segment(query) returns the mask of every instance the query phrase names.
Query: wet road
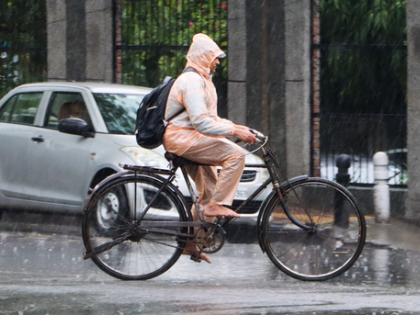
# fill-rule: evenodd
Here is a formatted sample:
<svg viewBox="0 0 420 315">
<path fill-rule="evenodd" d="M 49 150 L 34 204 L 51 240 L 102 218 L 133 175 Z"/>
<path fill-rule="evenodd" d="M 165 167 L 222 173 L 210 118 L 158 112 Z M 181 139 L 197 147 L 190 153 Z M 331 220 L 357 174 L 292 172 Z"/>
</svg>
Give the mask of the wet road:
<svg viewBox="0 0 420 315">
<path fill-rule="evenodd" d="M 160 277 L 144 282 L 126 282 L 115 279 L 102 272 L 90 261 L 82 260 L 83 244 L 76 232 L 71 235 L 14 231 L 0 231 L 0 314 L 83 314 L 224 314 L 405 314 L 420 314 L 420 252 L 377 246 L 367 246 L 355 266 L 345 274 L 333 280 L 320 283 L 305 283 L 289 277 L 280 272 L 261 251 L 257 244 L 226 244 L 220 252 L 211 256 L 213 264 L 196 264 L 183 255 L 175 266 Z"/>
</svg>

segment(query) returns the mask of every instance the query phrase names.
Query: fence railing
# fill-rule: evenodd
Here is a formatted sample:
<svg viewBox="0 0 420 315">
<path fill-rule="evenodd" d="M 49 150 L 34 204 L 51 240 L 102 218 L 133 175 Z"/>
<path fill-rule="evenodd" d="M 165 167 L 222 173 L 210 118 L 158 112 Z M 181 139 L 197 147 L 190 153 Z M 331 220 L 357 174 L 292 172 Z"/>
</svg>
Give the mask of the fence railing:
<svg viewBox="0 0 420 315">
<path fill-rule="evenodd" d="M 186 55 L 193 36 L 197 33 L 205 33 L 218 43 L 223 50 L 227 50 L 227 0 L 124 0 L 121 4 L 121 45 L 116 44 L 116 49 L 121 51 L 121 58 L 122 83 L 152 87 L 159 85 L 166 76 L 177 77 L 182 71 L 186 63 Z M 213 79 L 217 89 L 219 98 L 219 115 L 223 116 L 227 106 L 227 61 L 223 60 Z"/>
<path fill-rule="evenodd" d="M 0 98 L 15 87 L 21 84 L 33 82 L 44 81 L 47 79 L 47 32 L 46 9 L 47 1 L 43 0 L 27 0 L 25 1 L 3 1 L 0 7 Z"/>
<path fill-rule="evenodd" d="M 321 176 L 329 179 L 334 180 L 337 172 L 336 163 L 336 158 L 341 154 L 348 154 L 351 158 L 351 166 L 349 171 L 351 178 L 350 182 L 354 184 L 374 184 L 374 175 L 372 158 L 375 153 L 379 151 L 383 151 L 387 153 L 389 157 L 389 185 L 407 185 L 407 149 L 406 143 L 407 129 L 407 115 L 367 114 L 321 114 L 320 129 L 320 140 L 321 154 L 320 158 L 321 170 Z"/>
</svg>

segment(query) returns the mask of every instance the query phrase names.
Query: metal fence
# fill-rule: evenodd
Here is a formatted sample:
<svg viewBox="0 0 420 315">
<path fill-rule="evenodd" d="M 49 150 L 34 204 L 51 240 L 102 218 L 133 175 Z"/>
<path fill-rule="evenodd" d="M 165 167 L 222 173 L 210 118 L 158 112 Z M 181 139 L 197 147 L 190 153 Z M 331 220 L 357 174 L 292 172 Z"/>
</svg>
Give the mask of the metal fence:
<svg viewBox="0 0 420 315">
<path fill-rule="evenodd" d="M 355 184 L 374 184 L 373 155 L 380 150 L 386 152 L 390 160 L 389 173 L 389 185 L 407 185 L 407 179 L 407 54 L 406 1 L 383 0 L 385 1 L 317 0 L 314 4 L 314 21 L 313 26 L 314 40 L 314 64 L 320 67 L 319 93 L 314 87 L 314 96 L 321 96 L 314 103 L 314 126 L 319 127 L 319 152 L 314 150 L 314 166 L 321 168 L 321 176 L 334 179 L 337 171 L 335 159 L 341 154 L 348 154 L 353 161 L 350 170 L 351 182 Z"/>
<path fill-rule="evenodd" d="M 360 184 L 374 184 L 374 176 L 373 155 L 379 151 L 383 151 L 387 153 L 389 158 L 389 184 L 394 185 L 407 185 L 407 149 L 406 145 L 407 127 L 407 115 L 365 114 L 321 114 L 320 132 L 321 154 L 320 160 L 321 164 L 321 176 L 334 180 L 337 172 L 336 163 L 337 157 L 341 154 L 348 154 L 351 158 L 351 166 L 349 170 L 351 178 L 351 183 Z"/>
<path fill-rule="evenodd" d="M 227 1 L 223 0 L 123 0 L 122 5 L 122 13 L 121 26 L 122 32 L 121 45 L 117 45 L 116 49 L 122 50 L 122 83 L 129 84 L 154 87 L 160 84 L 166 76 L 177 77 L 182 71 L 186 63 L 186 55 L 194 33 L 205 33 L 218 43 L 223 50 L 227 50 Z M 226 116 L 227 88 L 227 61 L 223 60 L 213 79 L 217 89 L 219 98 L 219 115 Z"/>
<path fill-rule="evenodd" d="M 0 5 L 0 98 L 16 86 L 25 83 L 41 81 L 45 81 L 47 77 L 46 12 L 46 0 L 18 0 L 13 2 L 7 1 Z"/>
<path fill-rule="evenodd" d="M 320 160 L 321 176 L 334 180 L 337 170 L 335 161 L 339 154 L 346 154 L 352 157 L 352 165 L 350 169 L 351 183 L 358 184 L 374 184 L 373 155 L 380 150 L 387 153 L 390 159 L 389 174 L 389 185 L 406 185 L 408 180 L 407 175 L 407 156 L 406 73 L 407 51 L 405 45 L 362 45 L 330 44 L 321 46 L 321 75 L 320 138 Z"/>
</svg>

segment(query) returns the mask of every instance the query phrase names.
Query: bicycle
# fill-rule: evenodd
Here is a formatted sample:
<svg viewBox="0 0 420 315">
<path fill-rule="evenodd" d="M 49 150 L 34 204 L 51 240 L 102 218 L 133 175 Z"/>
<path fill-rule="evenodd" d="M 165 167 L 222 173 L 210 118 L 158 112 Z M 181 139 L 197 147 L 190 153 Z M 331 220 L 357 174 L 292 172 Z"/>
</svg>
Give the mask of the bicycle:
<svg viewBox="0 0 420 315">
<path fill-rule="evenodd" d="M 229 218 L 217 218 L 215 222 L 206 222 L 184 167 L 185 163 L 195 163 L 180 157 L 166 153 L 166 157 L 170 160 L 171 169 L 162 169 L 132 165 L 122 165 L 126 171 L 110 176 L 95 187 L 85 203 L 82 231 L 85 248 L 84 260 L 91 258 L 98 267 L 113 277 L 124 280 L 146 280 L 160 275 L 174 265 L 180 256 L 187 242 L 193 242 L 201 252 L 208 254 L 217 252 L 222 248 L 225 241 L 225 227 L 233 220 Z M 259 244 L 262 250 L 279 269 L 290 276 L 303 281 L 324 281 L 342 274 L 355 263 L 362 251 L 366 235 L 366 225 L 364 216 L 353 195 L 344 187 L 334 182 L 320 178 L 312 178 L 305 175 L 287 179 L 281 184 L 280 175 L 284 177 L 284 173 L 271 149 L 266 145 L 268 138 L 256 131 L 258 140 L 263 144 L 256 150 L 261 149 L 265 164 L 251 165 L 245 166 L 267 168 L 270 176 L 256 191 L 234 211 L 238 212 L 270 185 L 272 191 L 261 205 L 257 222 L 257 231 Z M 200 218 L 200 222 L 193 222 L 191 213 L 184 196 L 173 183 L 178 169 L 181 170 Z M 109 223 L 107 229 L 99 228 L 97 222 L 98 214 Z"/>
</svg>

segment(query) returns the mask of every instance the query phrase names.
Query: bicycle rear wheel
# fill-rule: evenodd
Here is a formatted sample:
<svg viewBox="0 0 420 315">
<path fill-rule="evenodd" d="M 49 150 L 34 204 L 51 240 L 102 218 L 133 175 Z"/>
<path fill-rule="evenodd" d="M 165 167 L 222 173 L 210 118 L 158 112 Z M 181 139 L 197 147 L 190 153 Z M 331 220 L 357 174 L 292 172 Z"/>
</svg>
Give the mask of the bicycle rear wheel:
<svg viewBox="0 0 420 315">
<path fill-rule="evenodd" d="M 278 268 L 287 274 L 297 279 L 307 281 L 322 281 L 338 276 L 350 268 L 358 258 L 364 246 L 366 234 L 366 226 L 364 216 L 353 196 L 346 188 L 334 182 L 319 178 L 309 178 L 284 186 L 284 206 L 279 200 L 276 194 L 273 194 L 267 205 L 262 221 L 262 235 L 265 248 L 269 257 Z M 287 216 L 285 211 L 288 211 L 293 218 L 310 227 L 310 230 L 306 230 L 293 223 Z"/>
<path fill-rule="evenodd" d="M 140 226 L 135 223 L 145 208 L 152 200 L 163 184 L 163 180 L 149 176 L 129 174 L 114 177 L 115 178 L 100 185 L 92 194 L 86 207 L 86 211 L 83 220 L 82 230 L 83 238 L 87 253 L 112 244 L 111 248 L 101 253 L 94 254 L 91 258 L 98 267 L 111 276 L 124 280 L 146 280 L 157 276 L 168 270 L 178 259 L 184 249 L 186 239 L 173 235 L 156 232 L 151 232 L 144 228 L 149 222 L 166 221 L 189 221 L 188 213 L 177 193 L 177 189 L 171 185 L 162 191 L 155 200 L 142 220 Z M 107 223 L 107 229 L 98 228 L 98 215 L 108 218 Z M 188 228 L 170 227 L 172 232 L 191 233 Z M 125 195 L 117 199 L 115 192 L 119 192 L 119 196 Z M 165 230 L 169 228 L 161 227 Z"/>
</svg>

